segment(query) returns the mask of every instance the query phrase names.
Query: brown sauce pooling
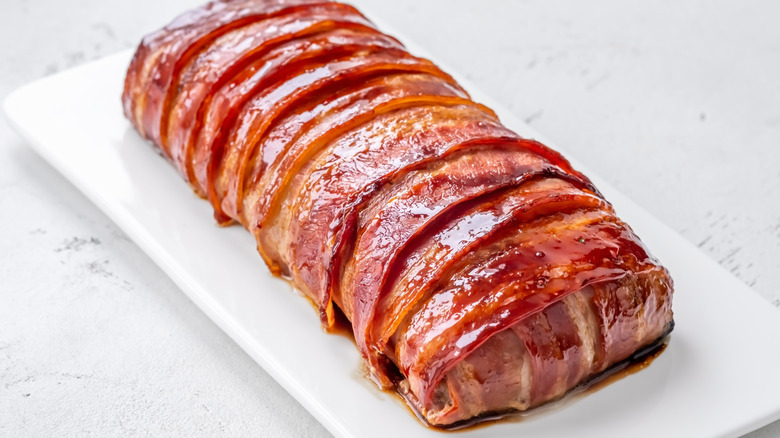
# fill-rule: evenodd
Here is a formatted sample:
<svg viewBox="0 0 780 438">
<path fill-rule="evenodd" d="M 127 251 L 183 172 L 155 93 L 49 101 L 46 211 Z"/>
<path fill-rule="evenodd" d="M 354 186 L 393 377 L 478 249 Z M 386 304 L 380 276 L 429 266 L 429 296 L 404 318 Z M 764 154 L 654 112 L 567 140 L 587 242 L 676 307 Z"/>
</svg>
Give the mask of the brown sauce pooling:
<svg viewBox="0 0 780 438">
<path fill-rule="evenodd" d="M 355 341 L 352 324 L 343 312 L 338 306 L 334 306 L 334 322 L 332 326 L 325 329 L 326 333 L 344 336 L 354 343 Z M 311 301 L 315 309 L 315 310 L 319 312 L 319 307 Z"/>
</svg>

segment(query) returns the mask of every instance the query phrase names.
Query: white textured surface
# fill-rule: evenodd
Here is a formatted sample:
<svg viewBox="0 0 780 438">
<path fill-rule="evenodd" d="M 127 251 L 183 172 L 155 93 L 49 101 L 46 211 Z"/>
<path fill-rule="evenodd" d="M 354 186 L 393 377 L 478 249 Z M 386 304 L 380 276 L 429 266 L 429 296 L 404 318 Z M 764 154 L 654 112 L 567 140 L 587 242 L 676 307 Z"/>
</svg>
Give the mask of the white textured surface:
<svg viewBox="0 0 780 438">
<path fill-rule="evenodd" d="M 780 201 L 780 30 L 775 24 L 780 8 L 771 2 L 673 2 L 479 1 L 406 1 L 371 1 L 371 9 L 520 115 L 680 233 L 776 304 L 780 295 Z M 97 209 L 0 123 L 0 314 L 0 435 L 65 433 L 210 435 L 327 436 L 327 432 L 216 327 Z M 0 97 L 29 80 L 125 48 L 195 2 L 57 2 L 5 0 L 0 23 Z M 780 436 L 780 426 L 774 424 L 750 436 Z"/>
</svg>

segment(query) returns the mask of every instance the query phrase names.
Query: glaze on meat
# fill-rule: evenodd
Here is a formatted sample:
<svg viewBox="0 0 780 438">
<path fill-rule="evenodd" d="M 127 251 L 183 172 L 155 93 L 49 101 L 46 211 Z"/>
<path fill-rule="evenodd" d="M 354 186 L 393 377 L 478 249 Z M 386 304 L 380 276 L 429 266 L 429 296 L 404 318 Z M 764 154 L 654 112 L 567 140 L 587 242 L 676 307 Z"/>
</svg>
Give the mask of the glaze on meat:
<svg viewBox="0 0 780 438">
<path fill-rule="evenodd" d="M 332 327 L 339 312 L 351 322 L 355 339 L 372 377 L 382 388 L 396 388 L 428 423 L 443 427 L 487 414 L 527 410 L 556 398 L 664 336 L 672 327 L 672 279 L 585 176 L 573 169 L 561 155 L 534 140 L 522 138 L 502 125 L 492 110 L 473 101 L 452 78 L 429 61 L 410 55 L 399 41 L 378 31 L 355 7 L 333 2 L 308 0 L 218 0 L 184 14 L 165 27 L 143 39 L 128 69 L 123 97 L 125 114 L 141 135 L 153 143 L 199 195 L 210 201 L 219 224 L 240 223 L 256 237 L 260 254 L 274 274 L 286 276 L 318 306 L 324 327 Z"/>
</svg>

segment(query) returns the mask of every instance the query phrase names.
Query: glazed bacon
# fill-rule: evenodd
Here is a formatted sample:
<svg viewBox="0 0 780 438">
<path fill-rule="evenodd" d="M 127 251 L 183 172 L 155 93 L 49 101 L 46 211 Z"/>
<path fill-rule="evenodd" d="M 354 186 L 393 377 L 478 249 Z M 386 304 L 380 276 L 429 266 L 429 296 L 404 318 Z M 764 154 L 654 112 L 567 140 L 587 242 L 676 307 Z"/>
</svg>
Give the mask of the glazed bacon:
<svg viewBox="0 0 780 438">
<path fill-rule="evenodd" d="M 129 121 L 169 159 L 195 191 L 211 203 L 219 224 L 240 223 L 256 237 L 260 254 L 274 274 L 286 276 L 318 306 L 323 326 L 331 328 L 340 312 L 351 322 L 355 339 L 372 377 L 382 388 L 396 388 L 430 425 L 444 426 L 495 413 L 532 408 L 555 399 L 664 337 L 672 328 L 672 280 L 590 182 L 557 153 L 504 127 L 490 109 L 474 102 L 454 80 L 429 61 L 410 55 L 399 41 L 380 32 L 355 8 L 335 2 L 307 0 L 218 0 L 184 14 L 142 41 L 128 69 L 123 97 L 124 110 Z"/>
</svg>

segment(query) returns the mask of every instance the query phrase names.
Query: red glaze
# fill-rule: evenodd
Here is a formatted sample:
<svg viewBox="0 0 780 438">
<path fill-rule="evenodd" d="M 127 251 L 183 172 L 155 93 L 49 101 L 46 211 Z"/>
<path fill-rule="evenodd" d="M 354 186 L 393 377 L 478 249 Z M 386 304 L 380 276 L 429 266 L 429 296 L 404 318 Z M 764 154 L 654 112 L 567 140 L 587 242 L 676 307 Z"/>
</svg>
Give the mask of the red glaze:
<svg viewBox="0 0 780 438">
<path fill-rule="evenodd" d="M 308 169 L 315 163 L 315 157 L 326 151 L 333 140 L 382 112 L 389 112 L 408 106 L 430 101 L 463 103 L 464 99 L 457 96 L 458 91 L 448 84 L 437 81 L 419 83 L 412 87 L 397 88 L 381 94 L 374 93 L 375 89 L 363 89 L 345 96 L 344 106 L 339 106 L 339 111 L 331 110 L 299 131 L 283 149 L 263 166 L 258 166 L 252 177 L 252 191 L 245 195 L 245 209 L 251 213 L 255 221 L 249 223 L 249 229 L 253 231 L 258 239 L 259 249 L 268 264 L 275 270 L 286 273 L 288 264 L 275 249 L 278 245 L 273 244 L 268 240 L 281 238 L 278 224 L 273 222 L 279 212 L 277 200 L 284 199 L 288 192 L 297 193 L 289 186 L 295 186 L 303 181 Z M 438 95 L 420 94 L 431 87 Z M 455 94 L 452 98 L 445 94 Z"/>
<path fill-rule="evenodd" d="M 377 196 L 393 177 L 441 157 L 469 142 L 484 140 L 496 141 L 510 132 L 491 121 L 481 121 L 487 118 L 480 108 L 462 106 L 458 107 L 417 107 L 380 116 L 357 130 L 333 143 L 321 163 L 313 164 L 306 179 L 307 183 L 297 190 L 299 194 L 288 215 L 291 252 L 287 259 L 295 262 L 291 269 L 307 290 L 312 290 L 325 306 L 329 305 L 331 275 L 334 263 L 333 254 L 339 250 L 344 238 L 341 220 L 346 213 L 356 213 L 361 199 Z M 343 302 L 344 311 L 351 315 L 350 299 Z M 373 134 L 384 130 L 395 133 L 387 136 Z M 418 130 L 426 135 L 408 134 Z"/>
<path fill-rule="evenodd" d="M 294 229 L 285 236 L 281 232 L 284 227 L 297 227 L 299 222 L 289 223 L 291 217 L 304 218 L 290 215 L 287 210 L 296 208 L 297 202 L 281 202 L 293 194 L 309 190 L 303 183 L 308 181 L 316 185 L 336 177 L 339 185 L 346 191 L 359 186 L 364 175 L 371 175 L 376 170 L 363 167 L 381 164 L 373 160 L 368 163 L 356 159 L 345 163 L 349 166 L 349 172 L 359 172 L 358 174 L 334 173 L 329 167 L 319 168 L 319 158 L 324 158 L 326 167 L 334 160 L 340 163 L 355 152 L 365 151 L 370 153 L 357 155 L 363 157 L 371 153 L 392 156 L 389 147 L 377 150 L 382 144 L 382 139 L 374 133 L 386 129 L 396 129 L 396 139 L 405 145 L 407 140 L 418 142 L 417 138 L 398 138 L 404 134 L 399 131 L 401 126 L 424 123 L 434 108 L 463 115 L 464 121 L 470 112 L 476 117 L 486 117 L 484 107 L 462 97 L 435 95 L 414 94 L 385 101 L 375 106 L 370 106 L 362 112 L 354 114 L 344 111 L 338 116 L 344 120 L 311 141 L 304 138 L 298 139 L 278 164 L 268 169 L 264 194 L 257 202 L 254 213 L 257 219 L 255 232 L 262 252 L 275 247 L 292 248 L 286 244 L 281 246 L 271 243 L 295 234 Z M 269 252 L 265 257 L 286 270 L 288 263 Z M 409 159 L 410 154 L 417 159 L 430 151 L 406 149 L 405 159 Z M 398 166 L 399 160 L 389 165 Z M 358 180 L 347 178 L 354 175 Z M 317 191 L 317 195 L 328 196 Z M 326 186 L 325 192 L 332 190 Z M 384 167 L 390 163 L 381 163 Z M 301 153 L 293 153 L 299 149 Z"/>
<path fill-rule="evenodd" d="M 352 32 L 334 31 L 323 35 L 322 39 L 311 41 L 313 47 L 327 47 L 327 49 L 316 51 L 303 57 L 302 65 L 306 72 L 261 91 L 245 104 L 236 117 L 238 122 L 232 132 L 216 140 L 212 147 L 212 160 L 209 164 L 213 167 L 215 173 L 209 179 L 216 192 L 216 198 L 222 200 L 221 206 L 225 214 L 233 218 L 239 218 L 237 200 L 243 184 L 243 178 L 235 178 L 245 173 L 246 163 L 254 151 L 254 147 L 265 135 L 266 131 L 279 115 L 294 108 L 297 102 L 307 97 L 309 94 L 333 80 L 334 76 L 343 75 L 378 64 L 384 64 L 398 58 L 401 49 L 394 42 L 380 35 L 356 35 Z M 228 132 L 233 123 L 233 119 L 224 121 L 220 133 Z M 287 61 L 287 66 L 300 60 Z M 221 162 L 215 161 L 215 157 L 221 157 Z M 359 51 L 365 55 L 355 55 Z"/>
<path fill-rule="evenodd" d="M 245 111 L 250 111 L 249 117 L 254 115 L 252 102 L 270 94 L 270 99 L 278 98 L 306 86 L 308 81 L 330 77 L 337 60 L 341 59 L 345 62 L 358 51 L 371 51 L 396 46 L 395 41 L 377 34 L 355 35 L 351 38 L 345 38 L 344 31 L 334 31 L 317 36 L 291 41 L 271 51 L 220 89 L 212 99 L 194 150 L 194 171 L 196 177 L 204 186 L 220 223 L 229 219 L 221 209 L 221 197 L 217 190 L 215 179 L 223 163 L 231 151 L 224 148 L 231 130 L 239 118 L 246 117 Z"/>
<path fill-rule="evenodd" d="M 214 93 L 241 72 L 250 69 L 272 49 L 288 41 L 331 30 L 351 27 L 368 29 L 369 24 L 362 15 L 355 13 L 345 14 L 343 8 L 335 4 L 328 4 L 294 11 L 265 20 L 260 21 L 226 34 L 216 39 L 183 69 L 178 80 L 171 87 L 168 109 L 162 112 L 161 128 L 164 133 L 163 142 L 167 138 L 174 163 L 193 185 L 195 189 L 205 196 L 205 188 L 197 184 L 191 164 L 193 137 L 197 137 L 202 121 L 204 110 Z"/>
<path fill-rule="evenodd" d="M 343 255 L 348 261 L 341 277 L 341 295 L 358 297 L 352 309 L 352 321 L 358 346 L 367 352 L 374 368 L 379 366 L 369 346 L 367 336 L 381 286 L 397 256 L 413 238 L 421 234 L 440 217 L 449 213 L 463 203 L 507 187 L 516 186 L 539 175 L 539 168 L 546 163 L 537 156 L 527 152 L 510 149 L 491 149 L 478 154 L 465 154 L 454 157 L 435 168 L 416 171 L 408 180 L 394 185 L 391 198 L 387 200 L 379 198 L 375 206 L 369 206 L 356 225 L 360 232 L 351 254 Z"/>
<path fill-rule="evenodd" d="M 188 64 L 190 60 L 213 41 L 226 33 L 264 19 L 332 2 L 320 2 L 309 0 L 217 0 L 180 16 L 165 28 L 144 38 L 130 67 L 126 82 L 125 112 L 134 121 L 144 136 L 162 147 L 163 152 L 170 156 L 162 137 L 160 126 L 162 112 L 166 109 L 171 90 L 175 90 L 182 68 Z M 344 12 L 357 12 L 354 8 L 341 4 Z"/>
<path fill-rule="evenodd" d="M 345 70 L 331 81 L 322 84 L 307 93 L 301 93 L 301 99 L 305 99 L 305 103 L 298 103 L 296 111 L 289 111 L 272 125 L 254 149 L 242 184 L 253 189 L 243 197 L 245 206 L 252 206 L 257 202 L 258 188 L 264 187 L 266 170 L 284 156 L 293 145 L 306 146 L 306 141 L 297 142 L 304 136 L 311 138 L 324 135 L 327 131 L 313 130 L 326 122 L 347 121 L 349 116 L 393 99 L 415 94 L 463 96 L 458 88 L 442 78 L 424 73 L 433 71 L 432 65 L 413 59 L 396 60 L 389 63 L 372 61 L 381 59 L 382 55 L 373 55 L 366 64 Z M 341 92 L 335 95 L 333 89 L 337 89 Z"/>
<path fill-rule="evenodd" d="M 590 284 L 618 280 L 628 271 L 640 273 L 655 268 L 654 262 L 630 230 L 608 212 L 560 214 L 547 217 L 536 223 L 509 230 L 505 238 L 470 255 L 472 261 L 450 279 L 442 290 L 436 292 L 411 319 L 396 348 L 400 367 L 423 403 L 427 402 L 435 385 L 459 358 L 471 352 L 492 334 Z"/>
<path fill-rule="evenodd" d="M 611 209 L 607 203 L 595 195 L 583 192 L 568 182 L 558 179 L 543 179 L 539 178 L 509 192 L 501 192 L 489 199 L 478 199 L 474 205 L 464 207 L 464 211 L 445 219 L 441 227 L 427 233 L 421 233 L 415 242 L 410 242 L 388 267 L 379 300 L 371 317 L 378 321 L 373 323 L 374 333 L 369 336 L 369 342 L 376 342 L 376 350 L 389 354 L 385 347 L 406 316 L 432 292 L 432 288 L 442 279 L 449 275 L 463 263 L 465 256 L 507 227 L 555 212 L 563 212 L 591 208 Z"/>
<path fill-rule="evenodd" d="M 185 14 L 143 40 L 128 69 L 123 96 L 125 116 L 169 158 L 197 193 L 209 199 L 219 223 L 239 222 L 257 238 L 258 250 L 274 274 L 287 276 L 318 306 L 324 327 L 333 326 L 338 307 L 351 322 L 357 343 L 375 381 L 384 388 L 396 384 L 410 404 L 433 425 L 447 425 L 497 411 L 531 408 L 553 399 L 657 340 L 672 327 L 672 280 L 591 183 L 557 152 L 506 129 L 491 110 L 473 101 L 453 79 L 430 62 L 410 55 L 398 41 L 377 31 L 369 21 L 350 5 L 312 0 L 218 0 Z"/>
</svg>

